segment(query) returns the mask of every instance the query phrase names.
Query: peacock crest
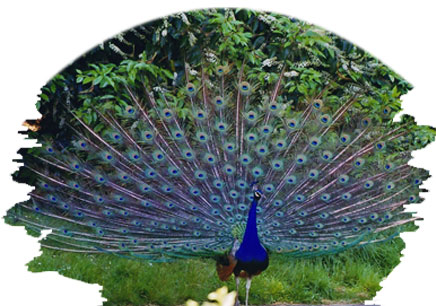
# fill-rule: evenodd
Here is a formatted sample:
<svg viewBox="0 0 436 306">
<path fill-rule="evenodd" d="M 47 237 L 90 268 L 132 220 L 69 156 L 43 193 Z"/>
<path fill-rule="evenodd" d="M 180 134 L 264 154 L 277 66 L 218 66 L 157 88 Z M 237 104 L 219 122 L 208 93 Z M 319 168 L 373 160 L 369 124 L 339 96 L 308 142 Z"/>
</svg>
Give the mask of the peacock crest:
<svg viewBox="0 0 436 306">
<path fill-rule="evenodd" d="M 401 98 L 412 86 L 366 52 L 338 36 L 296 19 L 270 13 L 226 9 L 181 13 L 148 23 L 127 31 L 91 50 L 52 79 L 42 90 L 38 107 L 43 116 L 37 124 L 29 123 L 28 138 L 37 139 L 41 146 L 21 150 L 24 164 L 15 175 L 16 180 L 35 186 L 28 201 L 18 204 L 7 213 L 7 222 L 25 226 L 30 231 L 53 230 L 41 243 L 46 248 L 74 252 L 103 252 L 128 255 L 151 260 L 165 260 L 191 256 L 212 257 L 230 250 L 235 239 L 242 240 L 253 195 L 252 182 L 256 181 L 264 196 L 256 209 L 258 235 L 263 246 L 270 252 L 279 252 L 295 256 L 313 256 L 340 252 L 346 249 L 392 238 L 418 218 L 404 209 L 406 204 L 422 202 L 420 185 L 429 175 L 427 171 L 410 166 L 411 152 L 434 140 L 434 128 L 419 126 L 409 114 L 393 120 L 401 108 Z"/>
</svg>

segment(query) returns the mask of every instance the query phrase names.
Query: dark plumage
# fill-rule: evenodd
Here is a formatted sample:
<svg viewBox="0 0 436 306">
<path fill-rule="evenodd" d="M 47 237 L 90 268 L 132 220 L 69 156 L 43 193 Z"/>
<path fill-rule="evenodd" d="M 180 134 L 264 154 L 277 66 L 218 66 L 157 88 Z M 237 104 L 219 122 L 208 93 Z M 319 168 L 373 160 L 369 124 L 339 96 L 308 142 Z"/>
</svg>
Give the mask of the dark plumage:
<svg viewBox="0 0 436 306">
<path fill-rule="evenodd" d="M 263 193 L 259 190 L 253 192 L 253 200 L 250 208 L 246 227 L 242 243 L 240 245 L 236 239 L 230 253 L 226 256 L 219 258 L 217 262 L 217 273 L 221 280 L 224 281 L 228 279 L 232 273 L 235 275 L 237 288 L 238 292 L 239 278 L 243 278 L 247 279 L 247 283 L 246 304 L 248 304 L 248 296 L 252 277 L 258 275 L 268 267 L 269 263 L 268 254 L 266 250 L 261 244 L 258 236 L 256 222 L 256 211 L 257 205 Z"/>
<path fill-rule="evenodd" d="M 260 242 L 257 231 L 256 220 L 256 210 L 258 202 L 261 197 L 260 191 L 254 191 L 254 198 L 249 211 L 249 214 L 243 240 L 236 252 L 234 256 L 237 261 L 234 271 L 236 276 L 240 276 L 241 272 L 248 277 L 258 274 L 267 268 L 268 264 L 268 256 L 267 252 Z"/>
</svg>

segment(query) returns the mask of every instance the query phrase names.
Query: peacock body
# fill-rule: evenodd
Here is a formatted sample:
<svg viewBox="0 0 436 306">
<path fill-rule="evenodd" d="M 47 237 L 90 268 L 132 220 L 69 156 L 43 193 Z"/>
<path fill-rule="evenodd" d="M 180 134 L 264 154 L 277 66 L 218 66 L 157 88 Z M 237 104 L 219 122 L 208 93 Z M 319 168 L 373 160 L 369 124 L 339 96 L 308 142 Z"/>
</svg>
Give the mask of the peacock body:
<svg viewBox="0 0 436 306">
<path fill-rule="evenodd" d="M 410 85 L 365 52 L 339 37 L 303 22 L 279 15 L 239 10 L 209 10 L 176 15 L 135 28 L 93 50 L 60 73 L 47 85 L 55 88 L 54 92 L 42 92 L 40 110 L 44 117 L 36 123 L 28 121 L 28 137 L 38 139 L 42 146 L 21 151 L 24 164 L 15 178 L 35 186 L 28 201 L 18 204 L 8 212 L 7 219 L 33 230 L 52 229 L 51 233 L 41 242 L 44 247 L 70 252 L 109 253 L 157 261 L 196 256 L 218 258 L 218 271 L 223 280 L 232 275 L 251 278 L 268 267 L 268 253 L 279 252 L 294 256 L 314 256 L 340 252 L 347 249 L 393 238 L 418 217 L 404 210 L 405 204 L 420 202 L 420 185 L 428 176 L 427 171 L 407 165 L 413 151 L 434 139 L 434 129 L 418 126 L 410 116 L 403 115 L 398 122 L 392 119 L 400 109 L 400 95 L 406 93 Z M 179 33 L 184 26 L 191 31 Z"/>
</svg>

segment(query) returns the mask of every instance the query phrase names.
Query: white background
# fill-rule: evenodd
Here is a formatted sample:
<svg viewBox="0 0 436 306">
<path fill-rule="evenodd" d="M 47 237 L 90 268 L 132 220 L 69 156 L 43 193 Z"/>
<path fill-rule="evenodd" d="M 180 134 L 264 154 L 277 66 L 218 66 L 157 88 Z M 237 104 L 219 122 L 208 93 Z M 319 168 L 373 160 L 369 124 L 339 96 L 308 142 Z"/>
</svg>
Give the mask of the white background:
<svg viewBox="0 0 436 306">
<path fill-rule="evenodd" d="M 326 28 L 352 41 L 379 58 L 412 83 L 416 87 L 404 99 L 403 105 L 406 113 L 412 114 L 420 124 L 436 126 L 435 90 L 436 86 L 436 45 L 434 32 L 436 28 L 435 7 L 428 1 L 285 1 L 190 1 L 122 1 L 39 1 L 2 2 L 0 9 L 0 61 L 0 117 L 2 145 L 1 153 L 1 195 L 0 216 L 15 203 L 26 199 L 31 187 L 14 183 L 9 175 L 18 167 L 10 160 L 20 157 L 15 153 L 20 147 L 32 145 L 16 133 L 25 119 L 35 118 L 39 116 L 34 107 L 40 87 L 65 66 L 93 46 L 121 31 L 158 17 L 177 12 L 191 9 L 220 6 L 244 7 L 273 11 L 296 17 Z M 37 240 L 26 235 L 23 228 L 7 226 L 0 221 L 0 304 L 9 306 L 34 305 L 93 306 L 102 304 L 98 285 L 90 285 L 63 277 L 54 272 L 34 273 L 27 272 L 25 264 L 38 254 Z M 436 178 L 431 178 L 423 185 L 432 192 L 425 194 L 426 202 L 411 208 L 425 218 L 418 232 L 403 234 L 407 245 L 402 262 L 382 284 L 383 288 L 372 302 L 385 306 L 436 305 L 433 298 L 436 273 L 435 256 L 436 214 Z M 436 175 L 436 143 L 414 154 L 413 165 L 427 168 Z"/>
</svg>

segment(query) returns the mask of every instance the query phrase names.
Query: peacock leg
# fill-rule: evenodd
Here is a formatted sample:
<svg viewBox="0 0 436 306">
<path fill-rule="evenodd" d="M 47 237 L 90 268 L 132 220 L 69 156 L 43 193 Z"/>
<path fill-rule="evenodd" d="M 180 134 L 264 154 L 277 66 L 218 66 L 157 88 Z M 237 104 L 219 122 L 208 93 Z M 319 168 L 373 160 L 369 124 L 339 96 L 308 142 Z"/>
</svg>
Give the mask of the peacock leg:
<svg viewBox="0 0 436 306">
<path fill-rule="evenodd" d="M 246 295 L 245 306 L 248 306 L 249 290 L 250 290 L 251 282 L 251 278 L 247 278 L 246 285 Z"/>
<path fill-rule="evenodd" d="M 238 299 L 239 292 L 239 288 L 240 278 L 236 276 L 235 275 L 236 289 L 236 295 L 235 306 L 239 306 L 239 297 Z"/>
</svg>

